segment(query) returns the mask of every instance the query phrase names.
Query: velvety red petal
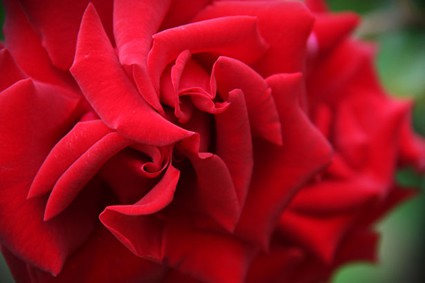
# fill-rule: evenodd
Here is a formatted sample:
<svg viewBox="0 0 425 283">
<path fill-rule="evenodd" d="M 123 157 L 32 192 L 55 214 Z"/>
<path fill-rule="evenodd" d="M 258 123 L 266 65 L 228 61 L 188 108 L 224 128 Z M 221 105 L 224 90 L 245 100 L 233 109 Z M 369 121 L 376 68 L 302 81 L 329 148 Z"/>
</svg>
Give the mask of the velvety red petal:
<svg viewBox="0 0 425 283">
<path fill-rule="evenodd" d="M 162 240 L 161 231 L 161 222 L 154 216 L 150 216 L 166 207 L 172 201 L 179 177 L 179 171 L 170 165 L 165 174 L 155 187 L 136 203 L 132 205 L 119 205 L 109 206 L 100 214 L 100 219 L 105 226 L 131 251 L 138 256 L 147 257 L 151 257 L 156 260 L 160 260 L 164 257 L 161 251 Z"/>
<path fill-rule="evenodd" d="M 356 74 L 359 74 L 359 70 L 363 64 L 371 54 L 369 49 L 363 45 L 355 44 L 351 41 L 345 41 L 326 56 L 324 56 L 315 62 L 314 69 L 308 78 L 307 92 L 309 96 L 310 103 L 314 104 L 318 101 L 324 103 L 338 101 L 346 96 L 340 96 L 341 88 L 346 86 L 346 84 L 354 79 L 361 80 Z M 369 76 L 365 74 L 359 77 L 365 78 Z M 344 68 L 341 68 L 341 62 L 344 62 Z M 369 77 L 366 81 L 370 81 Z M 331 76 L 333 79 L 329 79 Z"/>
<path fill-rule="evenodd" d="M 171 78 L 176 94 L 179 94 L 181 104 L 184 96 L 189 96 L 193 105 L 201 111 L 213 114 L 221 113 L 226 110 L 229 103 L 228 101 L 220 102 L 214 101 L 216 94 L 216 89 L 214 85 L 211 86 L 211 81 L 210 76 L 204 68 L 194 60 L 191 59 L 190 52 L 186 50 L 187 51 L 181 53 L 177 58 L 175 65 L 174 64 L 171 70 Z M 177 107 L 176 112 L 180 106 L 176 103 L 175 107 Z M 226 100 L 228 99 L 224 98 L 222 99 Z"/>
<path fill-rule="evenodd" d="M 89 2 L 93 2 L 101 15 L 105 15 L 104 20 L 105 24 L 111 25 L 112 5 L 112 1 L 108 0 L 91 1 L 85 0 L 63 0 L 59 6 L 55 1 L 41 4 L 36 0 L 19 0 L 23 7 L 25 12 L 29 17 L 35 28 L 41 35 L 42 43 L 46 49 L 54 65 L 66 71 L 70 67 L 74 57 L 77 35 L 83 13 Z"/>
<path fill-rule="evenodd" d="M 294 198 L 291 202 L 290 207 L 292 211 L 303 214 L 308 214 L 313 217 L 315 216 L 353 212 L 360 210 L 366 205 L 378 200 L 381 196 L 385 188 L 380 182 L 376 182 L 373 178 L 370 178 L 366 175 L 357 174 L 342 180 L 324 180 L 314 185 L 303 188 Z"/>
<path fill-rule="evenodd" d="M 164 253 L 168 263 L 177 269 L 198 279 L 202 282 L 221 283 L 241 283 L 245 281 L 247 271 L 254 254 L 244 243 L 220 233 L 213 233 L 192 229 L 183 223 L 175 222 L 167 227 L 164 232 Z"/>
<path fill-rule="evenodd" d="M 305 258 L 304 253 L 299 248 L 293 247 L 288 247 L 280 245 L 274 245 L 269 253 L 261 253 L 256 257 L 249 270 L 246 283 L 256 283 L 260 282 L 275 283 L 292 283 L 290 274 L 300 270 L 300 265 Z"/>
<path fill-rule="evenodd" d="M 137 257 L 130 252 L 105 229 L 99 225 L 95 231 L 84 245 L 71 256 L 65 264 L 62 272 L 56 278 L 50 275 L 36 270 L 31 270 L 33 279 L 32 283 L 73 283 L 77 282 L 86 283 L 95 283 L 93 282 L 110 283 L 122 282 L 131 283 L 153 283 L 162 282 L 162 280 L 168 272 L 168 267 Z"/>
<path fill-rule="evenodd" d="M 224 161 L 231 175 L 241 209 L 243 207 L 250 184 L 253 167 L 253 155 L 252 140 L 250 128 L 250 121 L 248 117 L 248 110 L 245 102 L 244 93 L 240 90 L 234 90 L 229 93 L 229 107 L 221 114 L 215 115 L 216 135 L 216 149 L 215 153 Z"/>
<path fill-rule="evenodd" d="M 114 4 L 114 33 L 118 52 L 118 56 L 122 65 L 124 65 L 133 77 L 140 92 L 149 104 L 157 110 L 162 112 L 162 108 L 151 81 L 146 79 L 148 75 L 146 67 L 147 56 L 152 44 L 152 35 L 157 32 L 165 15 L 168 10 L 171 0 L 162 0 L 160 1 L 116 1 Z"/>
<path fill-rule="evenodd" d="M 193 207 L 203 214 L 206 214 L 227 230 L 233 231 L 239 217 L 241 211 L 241 207 L 238 199 L 238 195 L 234 186 L 231 174 L 226 164 L 219 156 L 215 155 L 203 156 L 199 157 L 194 156 L 190 159 L 196 173 L 197 186 L 193 190 Z"/>
<path fill-rule="evenodd" d="M 113 192 L 118 199 L 118 203 L 125 204 L 131 204 L 136 202 L 146 194 L 157 183 L 159 178 L 168 165 L 169 159 L 165 162 L 149 155 L 145 152 L 135 148 L 127 148 L 113 157 L 104 165 L 99 173 L 103 180 L 107 182 L 108 186 Z"/>
<path fill-rule="evenodd" d="M 52 149 L 38 171 L 32 183 L 28 196 L 29 198 L 41 195 L 52 190 L 58 180 L 70 166 L 88 150 L 92 146 L 107 134 L 111 132 L 99 119 L 90 121 L 77 123 Z"/>
<path fill-rule="evenodd" d="M 329 145 L 304 114 L 299 105 L 299 96 L 302 92 L 302 79 L 300 74 L 282 75 L 271 76 L 267 81 L 272 90 L 272 94 L 279 112 L 282 126 L 283 146 L 274 145 L 259 140 L 254 143 L 255 152 L 252 184 L 241 219 L 236 231 L 240 236 L 260 244 L 264 247 L 268 246 L 269 238 L 276 225 L 281 213 L 294 193 L 313 175 L 326 165 L 330 160 L 331 151 Z"/>
<path fill-rule="evenodd" d="M 0 171 L 0 223 L 1 229 L 0 236 L 2 244 L 14 254 L 28 263 L 54 274 L 58 273 L 67 257 L 86 237 L 92 227 L 93 217 L 86 204 L 93 199 L 86 195 L 77 202 L 66 214 L 51 222 L 43 222 L 44 198 L 39 198 L 27 200 L 27 194 L 31 183 L 39 167 L 52 147 L 68 128 L 76 121 L 78 100 L 63 96 L 56 92 L 37 87 L 31 80 L 23 80 L 10 87 L 0 95 L 0 104 L 2 108 L 0 112 L 0 152 L 2 160 Z"/>
<path fill-rule="evenodd" d="M 55 84 L 60 85 L 64 84 L 63 80 L 57 71 L 53 67 L 49 58 L 41 43 L 40 39 L 23 10 L 19 1 L 12 0 L 4 1 L 6 18 L 4 25 L 5 45 L 21 69 L 29 76 L 38 80 Z"/>
<path fill-rule="evenodd" d="M 315 12 L 320 13 L 328 12 L 329 10 L 328 8 L 325 0 L 305 0 L 305 2 L 309 8 L 310 9 Z"/>
<path fill-rule="evenodd" d="M 237 60 L 227 57 L 219 57 L 213 67 L 212 75 L 213 75 L 217 84 L 218 91 L 221 93 L 227 93 L 234 89 L 238 89 L 242 90 L 245 96 L 246 106 L 248 111 L 249 121 L 252 131 L 253 137 L 261 137 L 269 141 L 279 145 L 282 143 L 282 137 L 280 121 L 278 112 L 270 90 L 262 77 L 245 64 Z"/>
<path fill-rule="evenodd" d="M 353 13 L 345 12 L 347 13 L 331 14 L 319 14 L 315 16 L 315 22 L 313 32 L 316 37 L 318 41 L 319 47 L 321 51 L 321 55 L 329 49 L 335 46 L 343 40 L 350 36 L 354 28 L 358 25 L 359 21 L 359 16 Z"/>
<path fill-rule="evenodd" d="M 13 58 L 7 49 L 1 49 L 0 52 L 0 69 L 3 70 L 8 70 L 4 72 L 2 72 L 2 79 L 0 82 L 0 92 L 2 91 L 16 82 L 20 80 L 25 78 L 25 74 L 22 71 L 16 64 Z"/>
<path fill-rule="evenodd" d="M 89 5 L 84 15 L 79 35 L 76 56 L 71 71 L 82 89 L 84 95 L 97 113 L 107 125 L 116 130 L 121 134 L 142 144 L 165 145 L 187 137 L 192 134 L 172 124 L 161 116 L 153 109 L 148 104 L 139 94 L 121 67 L 113 49 L 103 29 L 94 7 Z M 156 131 L 159 127 L 162 131 Z"/>
<path fill-rule="evenodd" d="M 185 50 L 189 50 L 192 54 L 205 52 L 227 56 L 239 59 L 245 62 L 251 63 L 258 59 L 264 52 L 266 48 L 265 42 L 259 33 L 256 18 L 245 16 L 234 16 L 236 17 L 220 18 L 185 25 L 163 31 L 153 36 L 153 45 L 148 57 L 148 67 L 149 73 L 156 89 L 159 89 L 159 80 L 162 73 L 167 65 L 177 58 L 180 53 Z"/>
<path fill-rule="evenodd" d="M 118 54 L 121 64 L 130 66 L 134 64 L 144 66 L 146 63 L 146 58 L 151 47 L 152 41 L 152 35 L 156 33 L 170 5 L 171 0 L 149 1 L 135 1 L 127 0 L 125 1 L 116 1 L 114 4 L 114 33 Z"/>
<path fill-rule="evenodd" d="M 313 23 L 313 18 L 303 3 L 292 1 L 220 1 L 213 4 L 198 14 L 195 21 L 209 19 L 218 17 L 242 15 L 255 16 L 258 20 L 258 25 L 261 35 L 265 40 L 269 46 L 265 54 L 255 66 L 256 70 L 265 77 L 276 73 L 293 72 L 298 72 L 302 70 L 305 58 L 306 45 Z"/>
<path fill-rule="evenodd" d="M 103 214 L 105 214 L 110 211 L 113 211 L 125 215 L 132 216 L 147 215 L 155 213 L 161 210 L 167 206 L 172 201 L 173 197 L 179 178 L 180 174 L 178 170 L 171 165 L 170 164 L 167 170 L 164 175 L 155 187 L 149 192 L 141 199 L 133 205 L 120 205 L 108 206 Z M 105 219 L 108 217 L 106 215 L 102 217 Z"/>
<path fill-rule="evenodd" d="M 380 237 L 376 232 L 372 231 L 359 229 L 359 230 L 351 232 L 341 244 L 338 253 L 338 257 L 337 262 L 339 265 L 342 264 L 355 261 L 362 261 L 377 262 L 377 251 L 379 243 Z"/>
<path fill-rule="evenodd" d="M 345 235 L 357 215 L 357 212 L 353 215 L 340 213 L 330 216 L 323 216 L 313 217 L 310 215 L 303 215 L 299 213 L 293 213 L 289 211 L 285 211 L 282 216 L 280 222 L 280 229 L 284 235 L 315 253 L 321 260 L 328 264 L 332 263 L 335 257 L 336 252 L 341 240 Z"/>
<path fill-rule="evenodd" d="M 63 211 L 74 199 L 84 187 L 95 175 L 106 161 L 132 143 L 116 133 L 109 133 L 103 137 L 79 157 L 72 164 L 59 178 L 53 188 L 49 196 L 45 211 L 44 220 L 49 220 Z"/>
<path fill-rule="evenodd" d="M 182 25 L 188 22 L 200 11 L 214 0 L 192 0 L 189 6 L 185 0 L 172 0 L 170 8 L 163 22 L 160 30 L 168 29 L 169 28 Z"/>
</svg>

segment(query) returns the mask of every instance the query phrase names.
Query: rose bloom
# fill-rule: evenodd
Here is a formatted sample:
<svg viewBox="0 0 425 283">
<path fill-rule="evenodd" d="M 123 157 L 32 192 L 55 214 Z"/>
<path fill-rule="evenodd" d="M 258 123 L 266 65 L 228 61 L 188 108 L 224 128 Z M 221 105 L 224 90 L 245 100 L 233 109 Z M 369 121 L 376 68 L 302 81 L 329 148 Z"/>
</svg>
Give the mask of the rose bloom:
<svg viewBox="0 0 425 283">
<path fill-rule="evenodd" d="M 157 1 L 115 0 L 63 0 L 59 1 L 5 0 L 6 18 L 4 29 L 5 38 L 0 53 L 0 245 L 16 282 L 121 282 L 302 283 L 327 281 L 337 267 L 348 262 L 362 260 L 375 261 L 378 239 L 372 225 L 391 208 L 411 195 L 410 191 L 398 188 L 393 180 L 397 168 L 408 165 L 425 171 L 425 142 L 410 129 L 411 102 L 390 99 L 380 86 L 373 67 L 374 47 L 356 40 L 349 36 L 359 20 L 353 13 L 330 14 L 322 1 L 255 1 L 161 0 Z"/>
</svg>

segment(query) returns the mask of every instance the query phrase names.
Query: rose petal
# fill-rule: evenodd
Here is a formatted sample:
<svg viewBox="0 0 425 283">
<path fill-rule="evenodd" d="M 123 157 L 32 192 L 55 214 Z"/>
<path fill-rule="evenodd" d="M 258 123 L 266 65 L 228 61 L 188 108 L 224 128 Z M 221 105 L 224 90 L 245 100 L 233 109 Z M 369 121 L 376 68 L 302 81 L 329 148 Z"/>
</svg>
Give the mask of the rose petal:
<svg viewBox="0 0 425 283">
<path fill-rule="evenodd" d="M 209 4 L 213 0 L 192 0 L 190 5 L 186 5 L 186 0 L 173 0 L 169 10 L 160 29 L 160 30 L 164 30 L 172 27 L 179 26 L 185 24 L 191 20 L 195 15 Z"/>
<path fill-rule="evenodd" d="M 265 40 L 269 46 L 265 54 L 259 62 L 255 64 L 255 68 L 259 73 L 265 77 L 278 73 L 291 72 L 298 72 L 302 70 L 304 63 L 307 39 L 311 31 L 313 23 L 313 18 L 303 3 L 292 1 L 220 1 L 212 4 L 205 9 L 196 16 L 195 21 L 238 15 L 255 16 L 258 20 L 258 25 L 261 35 Z M 228 56 L 235 58 L 239 58 L 232 56 Z"/>
<path fill-rule="evenodd" d="M 181 222 L 174 221 L 171 225 L 167 226 L 164 232 L 164 252 L 166 260 L 169 264 L 182 272 L 186 273 L 203 282 L 240 283 L 245 282 L 247 270 L 255 252 L 242 242 L 223 234 L 217 233 L 211 233 L 200 230 L 192 229 Z"/>
<path fill-rule="evenodd" d="M 71 256 L 65 264 L 63 271 L 56 277 L 31 269 L 30 271 L 33 277 L 33 283 L 39 282 L 48 283 L 102 282 L 103 283 L 130 282 L 134 283 L 138 282 L 149 283 L 161 282 L 168 272 L 168 268 L 153 262 L 138 257 L 134 255 L 129 251 L 119 242 L 104 228 L 99 225 L 95 231 L 84 245 L 76 253 Z"/>
<path fill-rule="evenodd" d="M 152 44 L 152 35 L 157 32 L 168 9 L 171 1 L 169 0 L 162 0 L 160 1 L 118 1 L 114 2 L 114 33 L 117 46 L 118 54 L 121 64 L 124 65 L 133 77 L 135 81 L 139 91 L 149 104 L 157 110 L 161 112 L 163 111 L 156 92 L 150 80 L 146 79 L 148 75 L 146 67 L 147 56 Z"/>
<path fill-rule="evenodd" d="M 305 2 L 311 10 L 318 13 L 325 12 L 329 11 L 327 4 L 325 0 L 305 0 Z"/>
<path fill-rule="evenodd" d="M 305 259 L 305 255 L 300 248 L 283 246 L 278 244 L 275 244 L 269 253 L 263 253 L 257 256 L 250 268 L 247 278 L 247 283 L 267 282 L 270 283 L 282 283 L 291 282 L 291 275 L 298 270 Z"/>
<path fill-rule="evenodd" d="M 7 72 L 3 72 L 2 75 L 2 79 L 0 82 L 0 92 L 7 88 L 16 82 L 20 80 L 25 78 L 25 75 L 20 68 L 16 64 L 13 58 L 7 49 L 1 49 L 0 52 L 0 69 L 3 70 L 7 70 Z"/>
<path fill-rule="evenodd" d="M 93 220 L 93 214 L 87 204 L 93 198 L 86 194 L 64 215 L 49 223 L 45 223 L 42 218 L 45 202 L 44 197 L 30 200 L 26 198 L 30 185 L 39 167 L 52 147 L 61 136 L 64 130 L 70 128 L 77 118 L 78 110 L 78 100 L 49 91 L 44 88 L 39 88 L 28 79 L 20 81 L 7 89 L 0 96 L 0 153 L 2 160 L 0 171 L 0 224 L 1 228 L 0 235 L 1 242 L 14 254 L 23 260 L 53 274 L 59 273 L 64 262 L 69 254 L 73 252 L 84 240 L 92 228 Z"/>
<path fill-rule="evenodd" d="M 255 17 L 241 16 L 236 17 L 220 18 L 185 25 L 163 31 L 153 36 L 153 46 L 148 56 L 148 68 L 150 76 L 153 81 L 155 88 L 159 90 L 159 79 L 166 66 L 174 60 L 183 50 L 189 50 L 192 54 L 205 52 L 223 55 L 236 58 L 246 62 L 254 62 L 264 53 L 266 46 L 259 33 Z"/>
<path fill-rule="evenodd" d="M 131 251 L 136 255 L 159 260 L 163 259 L 162 248 L 162 224 L 158 219 L 151 215 L 159 211 L 168 205 L 172 201 L 179 177 L 179 171 L 170 165 L 167 170 L 164 176 L 152 190 L 136 203 L 133 205 L 120 205 L 108 206 L 101 214 L 99 218 L 105 227 L 109 230 Z"/>
<path fill-rule="evenodd" d="M 75 161 L 79 158 L 92 146 L 106 135 L 111 132 L 99 119 L 90 121 L 77 123 L 53 148 L 39 169 L 32 183 L 28 196 L 29 198 L 39 196 L 52 190 L 58 180 Z"/>
<path fill-rule="evenodd" d="M 132 143 L 130 141 L 113 132 L 105 135 L 76 160 L 72 164 L 60 177 L 53 188 L 48 200 L 46 207 L 44 218 L 45 221 L 49 220 L 64 210 L 74 199 L 78 194 L 100 169 L 103 164 L 114 155 Z"/>
<path fill-rule="evenodd" d="M 168 205 L 172 201 L 173 197 L 180 175 L 178 170 L 171 165 L 170 164 L 167 170 L 162 178 L 154 188 L 149 192 L 141 199 L 133 205 L 120 205 L 108 206 L 102 214 L 104 219 L 108 218 L 105 214 L 113 211 L 124 215 L 131 216 L 147 215 L 155 213 L 159 211 Z"/>
<path fill-rule="evenodd" d="M 107 125 L 116 130 L 121 134 L 140 143 L 160 146 L 175 142 L 191 135 L 192 134 L 170 123 L 153 110 L 142 97 L 140 97 L 121 67 L 113 49 L 102 27 L 101 23 L 93 6 L 89 5 L 84 15 L 79 35 L 77 48 L 76 59 L 73 64 L 71 71 L 79 84 L 85 96 L 97 113 Z"/>
<path fill-rule="evenodd" d="M 86 0 L 62 0 L 60 6 L 54 1 L 41 4 L 36 0 L 19 0 L 34 27 L 37 32 L 42 35 L 42 44 L 47 51 L 54 65 L 64 70 L 68 70 L 74 57 L 77 35 L 83 13 L 89 2 L 93 2 L 96 7 L 102 16 L 102 19 L 106 26 L 111 27 L 112 4 L 112 0 L 94 0 L 90 1 Z M 107 34 L 111 35 L 111 29 L 109 29 Z M 40 64 L 37 67 L 44 66 Z"/>
<path fill-rule="evenodd" d="M 19 1 L 9 0 L 5 1 L 4 0 L 6 17 L 4 27 L 5 45 L 13 57 L 17 64 L 28 76 L 41 81 L 52 83 L 58 85 L 64 85 L 63 79 L 57 70 L 54 69 L 46 52 L 41 44 L 40 39 L 31 24 L 31 23 L 25 14 Z"/>
<path fill-rule="evenodd" d="M 378 260 L 376 252 L 378 248 L 380 238 L 378 234 L 374 231 L 362 230 L 358 230 L 350 233 L 346 239 L 342 242 L 340 248 L 338 252 L 338 263 L 342 264 L 355 261 L 362 261 L 377 262 Z"/>
<path fill-rule="evenodd" d="M 192 157 L 191 161 L 196 173 L 197 180 L 197 184 L 194 189 L 193 196 L 194 201 L 193 208 L 197 209 L 198 213 L 206 214 L 228 231 L 233 231 L 238 221 L 241 210 L 241 206 L 238 199 L 238 194 L 234 186 L 231 174 L 225 162 L 218 155 L 213 155 L 206 157 Z M 242 196 L 243 192 L 240 193 Z"/>
<path fill-rule="evenodd" d="M 252 131 L 253 137 L 261 137 L 269 141 L 280 145 L 282 141 L 281 127 L 279 117 L 274 100 L 263 78 L 245 64 L 237 60 L 227 57 L 219 57 L 213 67 L 212 75 L 214 76 L 218 89 L 219 93 L 227 93 L 234 89 L 241 89 L 245 96 L 246 106 L 248 111 L 249 121 Z"/>
<path fill-rule="evenodd" d="M 283 138 L 283 146 L 278 146 L 259 140 L 255 141 L 254 146 L 257 150 L 254 156 L 254 171 L 250 191 L 238 226 L 236 230 L 238 235 L 266 247 L 268 246 L 269 238 L 283 210 L 294 193 L 319 170 L 329 163 L 331 155 L 331 150 L 328 143 L 307 118 L 299 106 L 299 96 L 302 92 L 302 79 L 300 74 L 282 74 L 269 77 L 267 81 L 272 90 L 272 94 L 279 112 L 281 121 Z"/>
<path fill-rule="evenodd" d="M 352 214 L 338 213 L 334 215 L 330 216 L 313 217 L 310 215 L 303 215 L 299 213 L 293 213 L 289 211 L 285 211 L 281 217 L 279 230 L 280 229 L 282 234 L 309 249 L 319 257 L 324 263 L 329 264 L 334 260 L 336 252 L 341 240 L 345 235 L 359 213 L 359 210 Z"/>
<path fill-rule="evenodd" d="M 326 180 L 314 185 L 306 187 L 295 196 L 290 205 L 290 209 L 298 213 L 314 216 L 354 212 L 362 209 L 364 206 L 380 199 L 384 186 L 372 178 L 357 174 L 342 180 Z"/>
<path fill-rule="evenodd" d="M 118 54 L 121 64 L 130 66 L 135 64 L 136 65 L 144 66 L 146 63 L 146 58 L 152 43 L 152 35 L 156 33 L 170 5 L 171 0 L 149 1 L 144 0 L 140 1 L 124 0 L 124 1 L 114 1 L 114 33 L 117 46 Z"/>
<path fill-rule="evenodd" d="M 331 14 L 320 14 L 315 16 L 316 21 L 315 22 L 313 31 L 315 35 L 322 53 L 327 52 L 330 48 L 334 47 L 339 44 L 342 40 L 346 39 L 352 32 L 354 28 L 358 25 L 359 21 L 359 16 L 353 13 L 345 12 L 347 13 Z"/>
<path fill-rule="evenodd" d="M 229 93 L 229 107 L 221 114 L 215 115 L 216 133 L 216 153 L 225 163 L 231 175 L 241 209 L 242 208 L 246 198 L 250 184 L 253 167 L 253 156 L 252 139 L 250 129 L 250 121 L 248 117 L 248 110 L 245 101 L 244 94 L 241 90 L 235 89 Z"/>
</svg>

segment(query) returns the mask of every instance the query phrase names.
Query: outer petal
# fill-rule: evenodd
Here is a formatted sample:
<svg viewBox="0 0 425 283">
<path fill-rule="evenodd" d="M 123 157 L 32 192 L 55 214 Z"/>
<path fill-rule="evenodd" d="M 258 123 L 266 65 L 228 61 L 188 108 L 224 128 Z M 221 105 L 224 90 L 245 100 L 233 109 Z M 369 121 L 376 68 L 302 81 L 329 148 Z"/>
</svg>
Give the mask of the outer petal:
<svg viewBox="0 0 425 283">
<path fill-rule="evenodd" d="M 51 222 L 43 222 L 42 217 L 46 199 L 39 198 L 30 200 L 26 198 L 31 182 L 50 149 L 62 135 L 76 121 L 77 100 L 38 88 L 29 80 L 23 80 L 10 87 L 0 95 L 0 153 L 2 161 L 0 172 L 0 221 L 1 230 L 0 237 L 1 243 L 14 254 L 25 261 L 51 273 L 56 274 L 60 271 L 65 260 L 84 240 L 92 228 L 93 218 L 92 208 L 88 209 L 86 204 L 92 200 L 91 195 L 95 190 L 81 198 L 66 214 Z"/>
<path fill-rule="evenodd" d="M 70 257 L 66 263 L 62 272 L 56 278 L 50 275 L 36 270 L 30 270 L 33 280 L 31 283 L 73 283 L 77 282 L 86 283 L 91 283 L 95 282 L 108 283 L 124 282 L 129 283 L 154 283 L 161 282 L 168 272 L 168 268 L 150 261 L 135 256 L 120 243 L 105 229 L 99 225 L 86 243 L 75 253 Z"/>
<path fill-rule="evenodd" d="M 48 53 L 54 65 L 66 71 L 70 66 L 74 57 L 77 35 L 83 13 L 89 2 L 93 2 L 100 13 L 107 27 L 111 27 L 112 4 L 112 0 L 96 0 L 92 1 L 84 0 L 62 0 L 59 6 L 56 1 L 45 1 L 40 6 L 40 1 L 34 0 L 19 0 L 24 9 L 34 27 L 41 35 L 42 42 Z M 111 35 L 110 28 L 107 32 Z"/>
<path fill-rule="evenodd" d="M 324 262 L 328 264 L 332 263 L 340 243 L 341 239 L 345 236 L 353 221 L 360 212 L 356 210 L 356 213 L 350 214 L 339 213 L 330 216 L 328 215 L 315 217 L 311 215 L 303 215 L 299 213 L 292 213 L 290 211 L 283 213 L 281 218 L 280 229 L 284 235 L 305 247 L 309 248 L 318 257 Z"/>
<path fill-rule="evenodd" d="M 2 91 L 16 82 L 20 80 L 25 78 L 25 74 L 22 71 L 16 64 L 10 53 L 9 53 L 7 49 L 1 49 L 0 52 L 0 70 L 2 70 L 2 78 L 0 82 L 0 92 Z"/>
<path fill-rule="evenodd" d="M 19 1 L 8 0 L 4 2 L 6 10 L 6 18 L 4 27 L 5 39 L 5 45 L 21 69 L 29 76 L 35 79 L 46 82 L 63 85 L 62 75 L 60 75 L 58 71 L 54 69 L 48 56 L 41 44 L 40 39 L 31 24 L 23 10 Z"/>
</svg>

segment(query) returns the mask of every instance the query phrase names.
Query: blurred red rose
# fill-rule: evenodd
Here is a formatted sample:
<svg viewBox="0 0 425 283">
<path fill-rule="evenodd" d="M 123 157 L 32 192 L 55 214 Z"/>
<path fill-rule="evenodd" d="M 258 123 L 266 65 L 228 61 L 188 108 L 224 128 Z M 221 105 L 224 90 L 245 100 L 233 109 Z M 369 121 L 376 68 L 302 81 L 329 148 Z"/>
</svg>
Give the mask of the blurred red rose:
<svg viewBox="0 0 425 283">
<path fill-rule="evenodd" d="M 398 166 L 411 164 L 422 170 L 425 166 L 424 142 L 412 133 L 409 122 L 410 104 L 392 100 L 380 89 L 372 65 L 373 52 L 371 47 L 351 39 L 349 35 L 358 19 L 352 14 L 330 15 L 321 2 L 265 1 L 117 1 L 63 1 L 6 0 L 5 43 L 0 52 L 0 157 L 0 241 L 3 252 L 17 282 L 314 282 L 327 279 L 338 266 L 351 260 L 373 260 L 377 237 L 371 225 L 390 208 L 410 194 L 395 188 L 393 177 Z"/>
</svg>

